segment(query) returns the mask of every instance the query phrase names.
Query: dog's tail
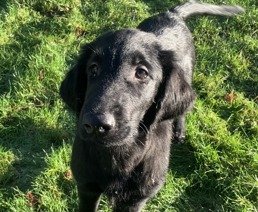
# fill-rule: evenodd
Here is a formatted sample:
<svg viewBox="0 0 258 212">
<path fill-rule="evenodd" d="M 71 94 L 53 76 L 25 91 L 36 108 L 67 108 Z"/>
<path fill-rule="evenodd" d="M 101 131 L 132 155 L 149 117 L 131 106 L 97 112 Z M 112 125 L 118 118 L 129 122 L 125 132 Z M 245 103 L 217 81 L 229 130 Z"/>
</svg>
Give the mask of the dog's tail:
<svg viewBox="0 0 258 212">
<path fill-rule="evenodd" d="M 191 16 L 198 15 L 206 14 L 207 15 L 228 16 L 233 16 L 239 13 L 243 13 L 245 11 L 242 7 L 238 6 L 220 5 L 213 5 L 205 3 L 203 3 L 193 0 L 189 0 L 189 2 L 185 3 L 182 4 L 170 10 L 172 12 L 173 12 L 177 13 L 180 17 L 184 19 L 184 20 Z"/>
</svg>

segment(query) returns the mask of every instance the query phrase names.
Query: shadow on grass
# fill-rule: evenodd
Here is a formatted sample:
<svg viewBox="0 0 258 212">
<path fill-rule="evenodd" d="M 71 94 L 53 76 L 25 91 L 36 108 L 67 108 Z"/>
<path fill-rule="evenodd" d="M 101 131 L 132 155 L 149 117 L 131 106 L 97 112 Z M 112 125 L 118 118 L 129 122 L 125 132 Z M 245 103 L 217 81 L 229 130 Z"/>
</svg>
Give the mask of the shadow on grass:
<svg viewBox="0 0 258 212">
<path fill-rule="evenodd" d="M 170 1 L 172 0 L 140 0 L 149 6 L 151 13 L 164 12 L 167 10 L 172 8 L 180 3 L 180 1 L 178 0 Z"/>
<path fill-rule="evenodd" d="M 8 8 L 7 7 L 7 0 L 1 0 L 0 5 L 0 15 L 4 10 L 5 12 Z"/>
<path fill-rule="evenodd" d="M 3 130 L 0 131 L 0 146 L 4 148 L 5 150 L 10 151 L 15 155 L 15 161 L 10 170 L 13 173 L 6 173 L 12 177 L 7 180 L 3 186 L 6 190 L 7 194 L 6 198 L 10 198 L 13 196 L 14 192 L 13 188 L 17 188 L 23 192 L 25 192 L 32 189 L 32 185 L 34 181 L 47 167 L 45 159 L 48 153 L 51 154 L 52 149 L 57 149 L 63 144 L 63 140 L 68 137 L 67 132 L 63 129 L 55 129 L 51 127 L 46 126 L 44 122 L 37 123 L 33 120 L 29 118 L 22 119 L 11 117 L 13 118 L 7 119 L 2 121 Z"/>
<path fill-rule="evenodd" d="M 183 178 L 191 182 L 178 197 L 171 203 L 172 207 L 180 211 L 209 211 L 216 210 L 221 207 L 223 207 L 224 202 L 223 197 L 227 194 L 223 194 L 223 190 L 225 190 L 229 186 L 225 184 L 223 185 L 219 184 L 219 178 L 221 177 L 219 174 L 212 171 L 209 173 L 203 173 L 202 168 L 202 164 L 205 164 L 205 161 L 200 161 L 200 159 L 197 159 L 195 155 L 196 149 L 187 141 L 182 144 L 172 144 L 171 150 L 170 165 L 170 169 L 175 179 L 175 183 L 179 179 Z"/>
<path fill-rule="evenodd" d="M 174 175 L 177 177 L 185 177 L 189 176 L 193 173 L 196 168 L 197 164 L 197 161 L 194 154 L 194 149 L 189 142 L 184 142 L 186 143 L 178 144 L 172 144 L 171 148 L 170 167 L 171 171 L 176 174 Z"/>
<path fill-rule="evenodd" d="M 254 67 L 253 70 L 249 70 L 251 76 L 249 79 L 244 79 L 240 76 L 239 75 L 237 76 L 230 75 L 227 80 L 229 84 L 231 84 L 233 85 L 235 90 L 237 91 L 245 94 L 245 97 L 251 100 L 256 100 L 257 102 L 258 92 L 258 85 L 257 80 L 258 80 L 257 76 L 258 72 L 258 61 L 250 61 L 253 63 L 252 67 Z M 229 91 L 227 92 L 232 92 L 230 91 Z M 255 57 L 254 58 L 255 60 Z"/>
</svg>

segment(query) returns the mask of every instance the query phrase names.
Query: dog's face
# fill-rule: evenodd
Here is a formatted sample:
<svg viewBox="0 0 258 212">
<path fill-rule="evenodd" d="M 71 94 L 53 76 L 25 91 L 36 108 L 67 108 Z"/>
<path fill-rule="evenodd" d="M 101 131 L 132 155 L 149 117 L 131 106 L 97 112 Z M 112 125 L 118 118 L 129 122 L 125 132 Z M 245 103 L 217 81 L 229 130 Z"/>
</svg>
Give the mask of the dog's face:
<svg viewBox="0 0 258 212">
<path fill-rule="evenodd" d="M 183 112 L 193 99 L 193 94 L 191 88 L 183 79 L 183 73 L 179 73 L 173 65 L 173 54 L 170 52 L 162 51 L 154 34 L 142 32 L 138 30 L 122 30 L 107 34 L 84 46 L 81 55 L 77 64 L 68 74 L 61 87 L 61 95 L 66 102 L 76 111 L 79 117 L 78 126 L 78 132 L 81 139 L 87 142 L 92 142 L 106 146 L 117 146 L 132 142 L 134 142 L 141 129 L 148 130 L 151 124 L 162 119 L 174 117 Z M 174 78 L 174 82 L 170 81 Z"/>
</svg>

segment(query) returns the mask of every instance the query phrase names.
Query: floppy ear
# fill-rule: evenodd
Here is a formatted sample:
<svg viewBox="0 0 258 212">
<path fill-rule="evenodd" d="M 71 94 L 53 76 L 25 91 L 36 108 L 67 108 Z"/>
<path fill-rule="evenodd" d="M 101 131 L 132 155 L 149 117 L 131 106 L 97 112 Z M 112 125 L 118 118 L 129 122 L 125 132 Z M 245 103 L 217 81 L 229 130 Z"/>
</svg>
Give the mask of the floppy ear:
<svg viewBox="0 0 258 212">
<path fill-rule="evenodd" d="M 86 68 L 87 62 L 90 56 L 91 52 L 91 51 L 88 45 L 85 45 L 82 49 L 81 53 L 77 62 L 73 68 L 68 72 L 65 78 L 61 84 L 60 91 L 60 95 L 66 104 L 78 115 L 83 105 L 84 100 L 87 86 L 87 81 Z"/>
<path fill-rule="evenodd" d="M 163 75 L 163 79 L 159 87 L 153 103 L 147 111 L 143 118 L 143 122 L 145 126 L 149 129 L 151 125 L 155 122 L 162 121 L 168 119 L 173 119 L 187 112 L 191 107 L 195 99 L 195 94 L 190 85 L 185 79 L 183 71 L 180 67 L 176 65 L 174 58 L 173 51 L 160 51 L 159 57 L 160 63 L 162 66 Z"/>
<path fill-rule="evenodd" d="M 195 94 L 191 86 L 185 79 L 183 70 L 177 65 L 176 65 L 172 51 L 160 51 L 160 62 L 162 66 L 163 70 L 163 80 L 160 90 L 159 88 L 160 95 L 156 98 L 159 98 L 158 102 L 159 111 L 156 117 L 160 120 L 175 118 L 185 113 L 192 105 L 195 99 Z"/>
</svg>

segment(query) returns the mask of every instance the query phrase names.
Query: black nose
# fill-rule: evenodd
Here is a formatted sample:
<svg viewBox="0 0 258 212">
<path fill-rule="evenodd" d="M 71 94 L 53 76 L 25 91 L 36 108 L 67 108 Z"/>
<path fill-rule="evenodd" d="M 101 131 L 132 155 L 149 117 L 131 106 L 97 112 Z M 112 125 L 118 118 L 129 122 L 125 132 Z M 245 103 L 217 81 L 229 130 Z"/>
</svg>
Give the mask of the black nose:
<svg viewBox="0 0 258 212">
<path fill-rule="evenodd" d="M 115 125 L 115 121 L 114 117 L 110 114 L 85 114 L 83 118 L 83 124 L 87 134 L 103 135 L 107 134 Z"/>
</svg>

